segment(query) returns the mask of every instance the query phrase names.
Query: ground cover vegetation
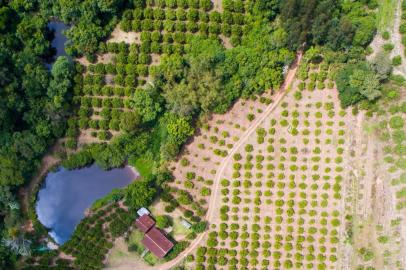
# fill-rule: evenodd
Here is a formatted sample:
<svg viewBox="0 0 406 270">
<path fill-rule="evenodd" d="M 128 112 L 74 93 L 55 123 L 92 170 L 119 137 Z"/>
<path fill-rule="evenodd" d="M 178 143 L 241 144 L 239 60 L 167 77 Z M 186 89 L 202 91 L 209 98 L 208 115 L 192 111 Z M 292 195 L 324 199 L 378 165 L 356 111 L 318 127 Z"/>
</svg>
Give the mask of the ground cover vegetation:
<svg viewBox="0 0 406 270">
<path fill-rule="evenodd" d="M 210 194 L 211 180 L 191 170 L 185 173 L 186 181 L 182 182 L 168 165 L 180 152 L 182 147 L 198 128 L 209 128 L 204 124 L 212 113 L 224 113 L 240 98 L 253 98 L 269 89 L 277 90 L 283 82 L 283 70 L 294 60 L 294 51 L 306 42 L 307 46 L 323 46 L 312 50 L 309 59 L 316 64 L 320 59 L 335 58 L 341 63 L 351 62 L 329 78 L 329 85 L 336 79 L 339 88 L 341 103 L 345 107 L 364 100 L 375 102 L 380 95 L 379 83 L 386 80 L 373 66 L 363 63 L 364 47 L 371 41 L 376 29 L 374 22 L 375 1 L 223 1 L 220 9 L 214 9 L 211 1 L 68 1 L 61 0 L 50 3 L 46 1 L 13 1 L 1 4 L 1 57 L 4 79 L 1 83 L 7 91 L 2 92 L 2 141 L 0 167 L 1 198 L 4 234 L 15 245 L 14 254 L 0 245 L 1 262 L 8 267 L 21 255 L 27 255 L 28 243 L 19 232 L 19 212 L 15 197 L 17 186 L 27 181 L 39 165 L 40 158 L 56 138 L 66 137 L 65 146 L 72 154 L 65 158 L 62 165 L 70 169 L 83 167 L 95 162 L 104 169 L 122 166 L 127 162 L 144 168 L 144 177 L 121 192 L 114 192 L 99 204 L 124 203 L 124 211 L 132 211 L 141 206 L 149 205 L 154 197 L 161 196 L 169 213 L 175 208 L 181 208 L 185 218 L 194 224 L 189 240 L 204 230 L 205 200 Z M 49 72 L 43 64 L 53 55 L 50 46 L 51 35 L 46 25 L 52 15 L 69 24 L 67 52 L 74 57 L 86 56 L 87 60 L 73 63 L 66 58 L 58 58 Z M 219 146 L 209 148 L 216 158 L 203 157 L 216 167 L 246 127 L 231 125 L 230 132 L 216 131 L 217 135 L 206 139 Z M 61 250 L 73 256 L 70 266 L 78 265 L 99 269 L 104 262 L 104 254 L 99 254 L 90 262 L 84 262 L 82 250 L 74 251 L 69 241 Z M 117 25 L 124 32 L 134 33 L 140 38 L 128 43 L 105 40 Z M 100 233 L 100 221 L 94 220 L 88 224 L 85 218 L 84 223 L 99 230 L 83 236 L 84 231 L 77 231 L 72 239 L 91 245 L 96 241 L 93 234 Z M 324 89 L 329 67 L 320 70 L 326 74 L 310 76 L 310 80 L 299 87 Z M 106 230 L 104 225 L 101 251 L 106 251 L 114 237 L 122 234 L 127 230 Z M 187 246 L 187 241 L 179 243 L 167 259 L 173 258 Z M 251 108 L 246 118 L 248 124 L 262 111 Z M 259 99 L 264 108 L 272 100 L 264 96 Z M 45 265 L 45 260 L 40 255 L 34 264 Z M 175 174 L 175 184 L 166 185 L 172 178 L 171 173 Z M 187 191 L 198 188 L 199 194 Z M 295 95 L 299 99 L 302 94 L 299 90 Z M 185 168 L 189 161 L 182 158 Z M 50 258 L 56 254 L 42 254 Z M 214 263 L 201 262 L 209 266 Z M 215 174 L 215 167 L 209 173 Z"/>
<path fill-rule="evenodd" d="M 358 269 L 380 269 L 384 268 L 399 269 L 404 269 L 402 242 L 402 236 L 401 229 L 404 225 L 404 199 L 402 195 L 405 153 L 404 148 L 404 140 L 402 127 L 405 119 L 403 111 L 404 95 L 404 80 L 396 79 L 382 85 L 382 96 L 377 106 L 364 113 L 365 120 L 352 127 L 356 136 L 350 138 L 350 153 L 349 161 L 353 165 L 349 166 L 349 173 L 344 183 L 345 189 L 345 235 L 344 248 L 350 248 L 348 255 L 353 259 L 345 264 Z M 366 239 L 365 235 L 375 235 Z"/>
<path fill-rule="evenodd" d="M 405 22 L 406 14 L 406 1 L 402 1 L 401 7 L 402 13 L 402 19 L 401 24 L 398 30 L 402 36 L 402 45 L 405 46 L 406 46 L 406 20 Z M 404 56 L 406 56 L 406 51 L 404 51 Z"/>
</svg>

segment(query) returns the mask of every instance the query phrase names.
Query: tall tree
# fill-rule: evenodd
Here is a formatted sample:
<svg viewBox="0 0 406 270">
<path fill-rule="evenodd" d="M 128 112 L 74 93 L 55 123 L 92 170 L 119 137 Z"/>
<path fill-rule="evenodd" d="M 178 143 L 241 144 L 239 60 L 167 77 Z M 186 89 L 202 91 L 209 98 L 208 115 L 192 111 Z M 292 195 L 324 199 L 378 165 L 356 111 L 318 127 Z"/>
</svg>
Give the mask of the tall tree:
<svg viewBox="0 0 406 270">
<path fill-rule="evenodd" d="M 55 108 L 60 108 L 67 104 L 71 96 L 71 90 L 73 86 L 73 80 L 74 70 L 73 63 L 65 56 L 59 56 L 55 62 L 52 67 L 52 72 L 51 70 L 52 78 L 48 90 L 48 96 L 53 100 Z"/>
</svg>

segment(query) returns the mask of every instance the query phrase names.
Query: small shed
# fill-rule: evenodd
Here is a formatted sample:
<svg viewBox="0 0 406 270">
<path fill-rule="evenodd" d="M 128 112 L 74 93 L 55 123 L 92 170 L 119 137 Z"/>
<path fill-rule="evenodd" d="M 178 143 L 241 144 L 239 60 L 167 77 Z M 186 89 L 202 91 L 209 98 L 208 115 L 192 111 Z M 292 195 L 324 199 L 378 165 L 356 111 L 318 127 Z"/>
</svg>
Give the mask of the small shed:
<svg viewBox="0 0 406 270">
<path fill-rule="evenodd" d="M 181 223 L 186 229 L 190 229 L 192 226 L 189 222 L 183 219 L 181 219 Z"/>
<path fill-rule="evenodd" d="M 140 217 L 144 215 L 150 215 L 150 211 L 144 207 L 140 208 L 137 212 L 138 216 Z"/>
<path fill-rule="evenodd" d="M 144 215 L 140 217 L 135 221 L 135 223 L 138 229 L 142 231 L 144 233 L 148 232 L 155 224 L 155 221 L 148 215 Z"/>
<path fill-rule="evenodd" d="M 172 249 L 174 245 L 160 230 L 155 227 L 154 227 L 148 231 L 144 236 L 142 243 L 145 247 L 155 255 L 160 258 L 162 258 Z"/>
</svg>

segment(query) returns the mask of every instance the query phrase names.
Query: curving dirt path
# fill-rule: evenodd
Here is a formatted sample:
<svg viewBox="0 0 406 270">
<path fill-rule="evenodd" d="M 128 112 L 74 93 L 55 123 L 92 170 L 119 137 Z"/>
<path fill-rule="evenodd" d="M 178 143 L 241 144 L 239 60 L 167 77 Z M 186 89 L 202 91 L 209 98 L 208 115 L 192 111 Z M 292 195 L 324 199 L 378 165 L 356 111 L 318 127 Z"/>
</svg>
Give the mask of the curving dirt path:
<svg viewBox="0 0 406 270">
<path fill-rule="evenodd" d="M 257 118 L 245 132 L 229 152 L 226 158 L 222 162 L 215 176 L 213 190 L 209 202 L 205 220 L 210 224 L 213 218 L 214 212 L 217 209 L 215 203 L 216 203 L 219 192 L 220 183 L 223 173 L 230 161 L 232 161 L 233 156 L 252 134 L 257 128 L 274 110 L 279 104 L 285 95 L 287 90 L 294 80 L 296 73 L 298 67 L 302 58 L 302 52 L 299 52 L 294 63 L 291 67 L 281 88 L 274 98 L 274 102 L 266 108 L 259 118 Z M 191 243 L 189 247 L 180 254 L 173 260 L 161 265 L 155 267 L 150 269 L 163 270 L 168 270 L 177 265 L 196 248 L 200 245 L 207 233 L 207 231 L 197 236 L 197 238 Z"/>
</svg>

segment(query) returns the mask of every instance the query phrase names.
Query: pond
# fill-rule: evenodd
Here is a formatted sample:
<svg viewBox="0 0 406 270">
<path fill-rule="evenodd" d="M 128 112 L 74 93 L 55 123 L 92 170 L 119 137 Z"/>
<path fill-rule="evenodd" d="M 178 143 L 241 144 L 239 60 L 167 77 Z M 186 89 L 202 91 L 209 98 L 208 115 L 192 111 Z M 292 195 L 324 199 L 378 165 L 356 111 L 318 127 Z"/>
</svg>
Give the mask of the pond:
<svg viewBox="0 0 406 270">
<path fill-rule="evenodd" d="M 67 170 L 61 167 L 55 172 L 51 172 L 46 176 L 44 187 L 39 191 L 36 209 L 39 221 L 46 227 L 50 229 L 49 233 L 58 244 L 62 244 L 68 240 L 72 234 L 77 224 L 82 220 L 85 215 L 85 211 L 98 199 L 103 197 L 116 188 L 123 188 L 129 184 L 138 177 L 138 173 L 131 167 L 126 167 L 105 171 L 93 164 L 91 167 L 75 170 Z"/>
<path fill-rule="evenodd" d="M 54 38 L 52 41 L 51 46 L 56 49 L 56 53 L 53 58 L 52 63 L 47 65 L 50 68 L 58 56 L 67 56 L 65 49 L 66 42 L 68 41 L 67 37 L 62 33 L 70 27 L 62 22 L 58 21 L 55 20 L 48 23 L 48 28 L 50 28 L 54 33 Z"/>
</svg>

